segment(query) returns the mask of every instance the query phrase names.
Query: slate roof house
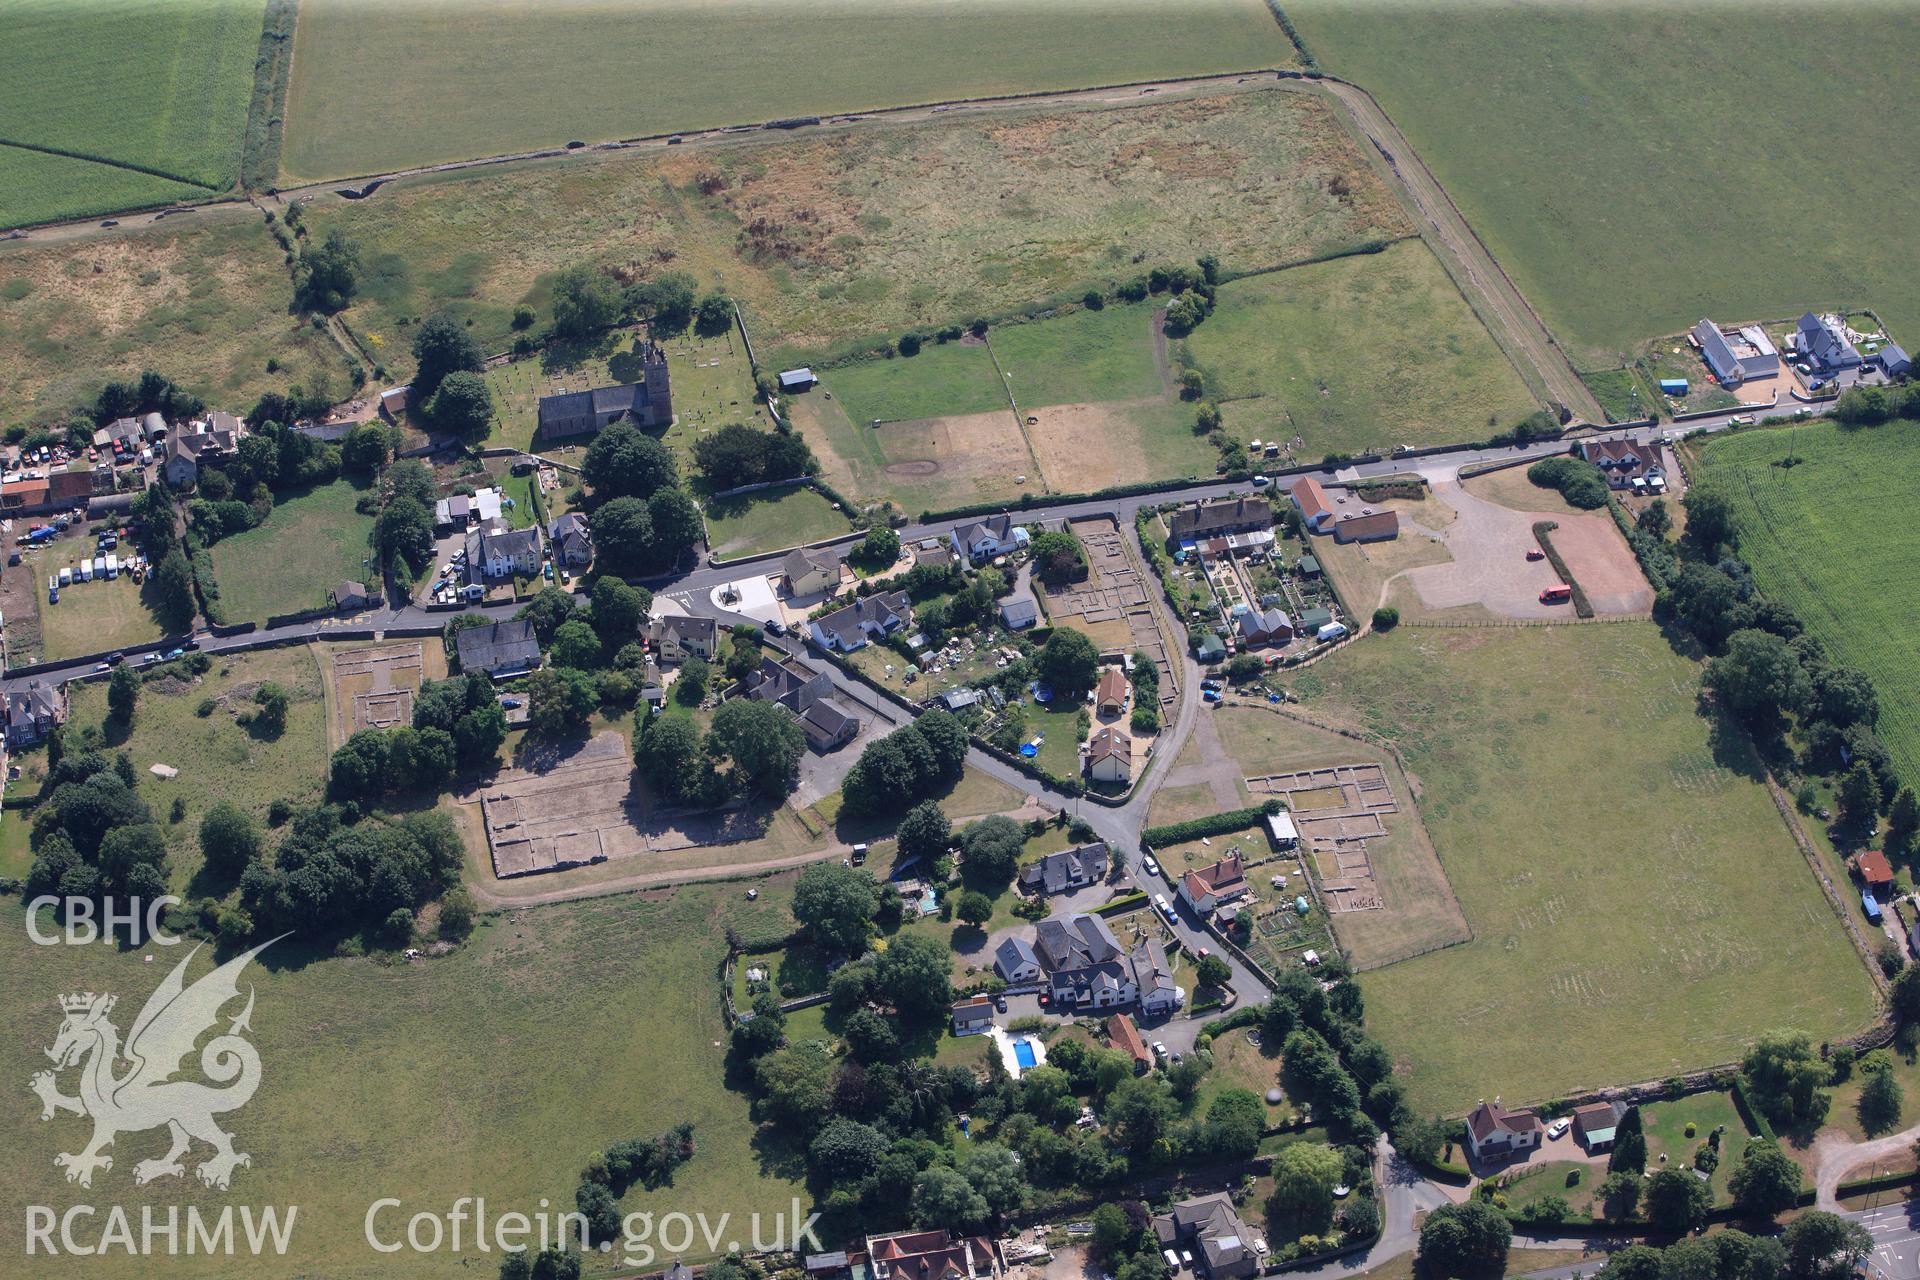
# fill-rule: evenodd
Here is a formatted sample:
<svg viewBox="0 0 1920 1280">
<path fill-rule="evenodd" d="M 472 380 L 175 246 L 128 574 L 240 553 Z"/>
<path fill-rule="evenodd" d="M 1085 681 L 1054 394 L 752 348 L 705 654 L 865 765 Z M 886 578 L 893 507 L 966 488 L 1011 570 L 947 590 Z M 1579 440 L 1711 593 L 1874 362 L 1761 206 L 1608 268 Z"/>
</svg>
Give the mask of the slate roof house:
<svg viewBox="0 0 1920 1280">
<path fill-rule="evenodd" d="M 859 733 L 860 721 L 833 699 L 834 686 L 828 675 L 796 659 L 778 661 L 771 657 L 763 657 L 760 667 L 743 681 L 748 696 L 761 701 L 769 701 L 785 707 L 798 719 L 810 745 L 820 751 L 828 751 L 851 740 Z"/>
<path fill-rule="evenodd" d="M 607 386 L 541 397 L 537 409 L 537 438 L 550 441 L 594 435 L 609 426 L 624 421 L 644 429 L 667 427 L 673 420 L 669 374 L 664 351 L 649 340 L 640 346 L 643 382 Z"/>
<path fill-rule="evenodd" d="M 1096 842 L 1046 855 L 1022 870 L 1019 877 L 1021 885 L 1028 890 L 1049 895 L 1087 887 L 1106 879 L 1109 862 L 1108 849 L 1104 843 Z"/>
<path fill-rule="evenodd" d="M 844 653 L 859 649 L 872 640 L 883 639 L 912 621 L 912 606 L 905 591 L 874 593 L 810 623 L 812 638 L 824 648 Z"/>
<path fill-rule="evenodd" d="M 1491 1103 L 1482 1103 L 1469 1114 L 1467 1122 L 1469 1145 L 1476 1160 L 1498 1159 L 1539 1148 L 1544 1137 L 1544 1127 L 1536 1113 L 1528 1109 L 1509 1111 L 1502 1107 L 1497 1098 Z"/>
<path fill-rule="evenodd" d="M 470 581 L 480 583 L 488 579 L 504 579 L 515 575 L 532 576 L 540 573 L 542 566 L 539 528 L 509 529 L 503 520 L 495 519 L 469 529 L 465 539 L 466 563 Z"/>
<path fill-rule="evenodd" d="M 579 568 L 590 565 L 594 552 L 588 522 L 577 513 L 569 512 L 563 514 L 551 522 L 548 535 L 556 563 Z"/>
<path fill-rule="evenodd" d="M 710 661 L 718 647 L 718 624 L 714 618 L 679 615 L 669 615 L 652 619 L 650 627 L 650 637 L 662 662 L 679 663 L 692 656 Z"/>
<path fill-rule="evenodd" d="M 1184 997 L 1174 980 L 1164 947 L 1159 938 L 1150 936 L 1129 952 L 1128 962 L 1134 974 L 1141 1012 L 1150 1018 L 1174 1013 L 1183 1002 Z"/>
<path fill-rule="evenodd" d="M 988 1031 L 993 1024 L 994 1005 L 987 995 L 979 995 L 954 1003 L 951 1008 L 951 1019 L 952 1033 L 957 1037 L 979 1034 Z"/>
<path fill-rule="evenodd" d="M 1103 917 L 1081 913 L 1065 920 L 1051 919 L 1040 922 L 1036 929 L 1035 948 L 1047 973 L 1054 1001 L 1078 1008 L 1112 1008 L 1133 1004 L 1138 998 L 1139 987 L 1122 947 Z"/>
<path fill-rule="evenodd" d="M 1581 454 L 1584 459 L 1600 468 L 1610 487 L 1617 490 L 1637 490 L 1645 492 L 1662 492 L 1666 485 L 1666 471 L 1660 445 L 1652 442 L 1638 443 L 1628 440 L 1581 441 Z"/>
<path fill-rule="evenodd" d="M 1236 851 L 1207 866 L 1186 872 L 1179 885 L 1179 896 L 1197 913 L 1204 916 L 1220 906 L 1236 900 L 1248 892 L 1244 858 Z"/>
<path fill-rule="evenodd" d="M 333 591 L 334 601 L 337 608 L 343 611 L 352 611 L 372 607 L 380 602 L 378 597 L 371 592 L 367 584 L 343 579 Z"/>
<path fill-rule="evenodd" d="M 530 621 L 510 620 L 491 624 L 466 628 L 457 633 L 456 646 L 462 669 L 467 672 L 484 672 L 497 679 L 518 675 L 539 668 L 542 654 Z"/>
<path fill-rule="evenodd" d="M 1794 348 L 1819 372 L 1834 372 L 1860 366 L 1863 358 L 1848 340 L 1836 319 L 1830 319 L 1807 312 L 1799 319 L 1792 341 Z"/>
<path fill-rule="evenodd" d="M 190 424 L 170 434 L 165 447 L 163 472 L 169 484 L 177 488 L 187 487 L 197 482 L 199 466 L 229 455 L 236 449 L 240 431 L 239 420 L 232 415 L 216 412 L 203 422 Z"/>
<path fill-rule="evenodd" d="M 1780 368 L 1779 354 L 1760 326 L 1748 326 L 1735 330 L 1722 329 L 1711 320 L 1703 318 L 1693 329 L 1690 335 L 1709 368 L 1723 385 L 1737 386 L 1748 380 L 1775 376 Z"/>
<path fill-rule="evenodd" d="M 1016 985 L 1036 981 L 1043 975 L 1044 969 L 1039 958 L 1032 945 L 1022 938 L 1010 937 L 1001 942 L 995 952 L 995 969 L 1006 982 Z"/>
<path fill-rule="evenodd" d="M 1242 1221 L 1229 1194 L 1223 1192 L 1176 1203 L 1168 1214 L 1156 1215 L 1152 1220 L 1153 1230 L 1162 1247 L 1193 1254 L 1195 1274 L 1208 1280 L 1244 1280 L 1260 1271 L 1260 1258 L 1253 1246 L 1257 1235 Z"/>
<path fill-rule="evenodd" d="M 1004 513 L 961 524 L 950 533 L 950 541 L 956 555 L 977 560 L 1005 554 L 1029 543 L 1030 537 L 1025 528 L 1014 523 L 1010 517 Z"/>
<path fill-rule="evenodd" d="M 782 566 L 791 595 L 800 597 L 829 592 L 839 585 L 840 559 L 828 550 L 798 547 L 784 558 Z"/>
<path fill-rule="evenodd" d="M 1271 506 L 1265 498 L 1242 496 L 1200 502 L 1174 511 L 1171 522 L 1171 531 L 1175 541 L 1182 542 L 1270 528 L 1272 524 Z"/>
<path fill-rule="evenodd" d="M 1888 377 L 1896 378 L 1906 376 L 1912 370 L 1912 362 L 1908 354 L 1899 345 L 1887 341 L 1873 357 Z"/>
<path fill-rule="evenodd" d="M 1234 616 L 1234 626 L 1243 648 L 1285 643 L 1293 637 L 1294 631 L 1289 616 L 1278 607 L 1259 610 L 1250 609 Z"/>
<path fill-rule="evenodd" d="M 1003 1274 L 1003 1265 L 991 1240 L 984 1236 L 957 1237 L 947 1230 L 902 1232 L 865 1238 L 872 1280 L 990 1280 Z"/>
<path fill-rule="evenodd" d="M 1032 596 L 1023 594 L 1008 597 L 1000 603 L 999 614 L 1001 622 L 1009 631 L 1018 630 L 1035 625 L 1039 617 L 1038 604 Z"/>
<path fill-rule="evenodd" d="M 5 735 L 8 745 L 18 747 L 40 742 L 68 717 L 68 700 L 63 686 L 35 681 L 23 688 L 7 692 L 5 702 L 6 721 Z"/>
</svg>

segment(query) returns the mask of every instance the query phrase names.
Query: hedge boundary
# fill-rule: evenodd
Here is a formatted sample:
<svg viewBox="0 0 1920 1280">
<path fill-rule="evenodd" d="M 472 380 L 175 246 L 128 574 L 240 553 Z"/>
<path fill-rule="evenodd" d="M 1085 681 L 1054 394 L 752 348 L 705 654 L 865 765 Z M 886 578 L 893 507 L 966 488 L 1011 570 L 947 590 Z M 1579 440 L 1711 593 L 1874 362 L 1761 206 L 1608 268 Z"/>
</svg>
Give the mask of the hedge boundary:
<svg viewBox="0 0 1920 1280">
<path fill-rule="evenodd" d="M 1270 813 L 1266 807 L 1249 807 L 1173 824 L 1145 829 L 1141 835 L 1142 846 L 1164 847 L 1206 837 L 1229 834 L 1257 826 Z M 1281 812 L 1285 809 L 1277 802 L 1272 812 Z"/>
<path fill-rule="evenodd" d="M 1560 577 L 1561 582 L 1568 585 L 1577 616 L 1583 619 L 1589 619 L 1595 616 L 1595 611 L 1584 591 L 1553 544 L 1549 536 L 1552 531 L 1558 528 L 1557 521 L 1536 521 L 1532 527 L 1534 537 Z"/>
</svg>

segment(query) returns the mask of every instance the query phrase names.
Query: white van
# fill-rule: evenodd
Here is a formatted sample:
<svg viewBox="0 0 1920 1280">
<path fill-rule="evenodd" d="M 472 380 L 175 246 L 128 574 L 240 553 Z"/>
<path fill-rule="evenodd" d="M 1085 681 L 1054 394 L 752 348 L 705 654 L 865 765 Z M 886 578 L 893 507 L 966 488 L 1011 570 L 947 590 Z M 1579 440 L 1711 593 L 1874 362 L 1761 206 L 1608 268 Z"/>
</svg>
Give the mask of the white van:
<svg viewBox="0 0 1920 1280">
<path fill-rule="evenodd" d="M 106 559 L 104 555 L 100 555 L 93 558 L 93 571 L 96 578 L 105 578 L 106 574 Z"/>
<path fill-rule="evenodd" d="M 77 567 L 77 577 L 81 582 L 91 581 L 93 576 L 91 560 L 82 560 Z"/>
<path fill-rule="evenodd" d="M 106 575 L 110 580 L 118 577 L 120 568 L 117 554 L 109 554 L 106 558 Z"/>
<path fill-rule="evenodd" d="M 71 585 L 73 578 L 73 572 L 71 568 L 67 567 L 62 567 L 59 572 L 59 585 L 63 587 Z"/>
</svg>

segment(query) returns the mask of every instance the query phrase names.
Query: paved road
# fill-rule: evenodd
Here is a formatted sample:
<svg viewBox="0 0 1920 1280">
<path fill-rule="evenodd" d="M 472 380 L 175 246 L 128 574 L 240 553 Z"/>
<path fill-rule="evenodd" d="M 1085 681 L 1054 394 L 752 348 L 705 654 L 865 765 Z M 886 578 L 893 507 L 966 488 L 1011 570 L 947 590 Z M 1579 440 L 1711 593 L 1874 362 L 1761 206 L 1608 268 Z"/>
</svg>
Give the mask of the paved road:
<svg viewBox="0 0 1920 1280">
<path fill-rule="evenodd" d="M 1864 1226 L 1874 1236 L 1874 1249 L 1867 1259 L 1866 1274 L 1872 1280 L 1920 1280 L 1920 1201 L 1897 1199 L 1891 1203 L 1841 1215 Z"/>
</svg>

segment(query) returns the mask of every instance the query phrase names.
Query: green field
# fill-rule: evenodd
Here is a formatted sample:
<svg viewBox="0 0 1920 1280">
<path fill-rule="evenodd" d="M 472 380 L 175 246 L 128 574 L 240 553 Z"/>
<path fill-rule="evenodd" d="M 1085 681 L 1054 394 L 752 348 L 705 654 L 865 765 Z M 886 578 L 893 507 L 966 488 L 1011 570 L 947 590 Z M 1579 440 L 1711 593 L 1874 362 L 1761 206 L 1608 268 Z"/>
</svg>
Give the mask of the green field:
<svg viewBox="0 0 1920 1280">
<path fill-rule="evenodd" d="M 0 118 L 0 228 L 46 218 L 68 217 L 224 190 L 236 180 L 263 20 L 264 0 L 116 0 L 83 6 L 48 0 L 0 0 Z M 88 172 L 36 162 L 25 170 L 6 143 L 50 148 L 86 159 Z M 142 174 L 115 165 L 135 165 Z"/>
<path fill-rule="evenodd" d="M 1837 660 L 1864 670 L 1878 691 L 1880 709 L 1876 727 L 1904 779 L 1920 783 L 1920 640 L 1907 622 L 1920 598 L 1913 567 L 1920 552 L 1920 533 L 1904 521 L 1885 518 L 1920 499 L 1920 444 L 1904 424 L 1851 432 L 1827 422 L 1792 429 L 1745 432 L 1714 440 L 1699 448 L 1699 482 L 1725 494 L 1735 507 L 1740 533 L 1737 555 L 1750 564 L 1761 592 L 1790 606 Z M 1788 469 L 1776 465 L 1790 450 L 1802 462 Z"/>
<path fill-rule="evenodd" d="M 263 1082 L 250 1104 L 221 1120 L 253 1162 L 236 1173 L 231 1193 L 207 1191 L 190 1178 L 134 1186 L 131 1166 L 165 1148 L 164 1133 L 123 1133 L 90 1193 L 64 1183 L 52 1157 L 84 1143 L 85 1122 L 71 1116 L 42 1124 L 37 1105 L 11 1107 L 3 1134 L 13 1152 L 0 1186 L 13 1204 L 120 1203 L 138 1223 L 140 1205 L 194 1204 L 214 1214 L 227 1203 L 300 1207 L 287 1257 L 163 1257 L 107 1268 L 159 1277 L 293 1275 L 432 1277 L 497 1271 L 499 1253 L 474 1253 L 469 1229 L 463 1252 L 376 1254 L 363 1237 L 363 1220 L 376 1198 L 402 1197 L 405 1208 L 380 1220 L 401 1232 L 413 1212 L 445 1213 L 460 1196 L 485 1196 L 490 1214 L 571 1210 L 581 1165 L 613 1142 L 691 1122 L 698 1151 L 661 1191 L 632 1190 L 623 1211 L 729 1213 L 738 1224 L 757 1211 L 769 1216 L 806 1192 L 787 1174 L 785 1153 L 756 1132 L 745 1098 L 724 1085 L 724 1028 L 716 982 L 729 926 L 750 939 L 775 939 L 789 928 L 787 879 L 762 881 L 759 903 L 748 903 L 738 886 L 682 887 L 662 902 L 622 896 L 521 910 L 490 921 L 456 952 L 410 964 L 313 956 L 293 937 L 267 951 L 245 974 L 256 993 L 251 1035 L 263 1062 Z M 0 905 L 0 981 L 17 1012 L 0 1047 L 0 1069 L 20 1083 L 48 1064 L 42 1053 L 59 1028 L 58 991 L 113 991 L 121 998 L 113 1018 L 124 1034 L 150 991 L 189 948 L 155 948 L 154 964 L 111 947 L 37 947 L 27 941 L 17 900 Z M 100 1274 L 102 1262 L 69 1256 L 35 1263 L 48 1276 Z M 631 1274 L 617 1252 L 587 1260 L 588 1275 Z M 210 967 L 203 951 L 188 971 L 196 979 Z"/>
<path fill-rule="evenodd" d="M 330 591 L 342 580 L 367 581 L 373 518 L 354 510 L 367 489 L 343 480 L 277 502 L 267 520 L 255 528 L 215 543 L 211 549 L 222 614 L 229 621 L 255 621 L 327 605 Z"/>
<path fill-rule="evenodd" d="M 822 383 L 838 398 L 848 418 L 863 428 L 875 421 L 894 422 L 1004 410 L 1011 413 L 1001 379 L 986 345 L 972 340 L 925 346 L 916 356 L 859 361 L 831 370 Z"/>
<path fill-rule="evenodd" d="M 1325 70 L 1363 85 L 1377 97 L 1508 273 L 1583 368 L 1625 357 L 1648 335 L 1679 332 L 1706 314 L 1727 323 L 1843 305 L 1873 305 L 1899 337 L 1920 327 L 1920 287 L 1903 246 L 1920 238 L 1916 168 L 1888 165 L 1875 145 L 1834 146 L 1830 130 L 1808 125 L 1807 103 L 1842 130 L 1896 139 L 1920 133 L 1920 96 L 1883 92 L 1905 78 L 1920 52 L 1920 26 L 1905 5 L 1573 5 L 1540 3 L 1422 6 L 1399 0 L 1294 0 L 1286 9 Z"/>
<path fill-rule="evenodd" d="M 1475 938 L 1466 944 L 1364 974 L 1370 1026 L 1400 1059 L 1416 1110 L 1457 1113 L 1496 1093 L 1517 1104 L 1734 1060 L 1753 1037 L 1774 1027 L 1799 1027 L 1819 1037 L 1854 1032 L 1874 1015 L 1875 991 L 1758 780 L 1758 767 L 1740 742 L 1717 737 L 1694 709 L 1698 666 L 1675 655 L 1654 626 L 1627 623 L 1550 629 L 1397 631 L 1378 636 L 1318 664 L 1296 684 L 1311 711 L 1396 742 L 1421 788 L 1421 810 Z"/>
<path fill-rule="evenodd" d="M 1260 0 L 1192 0 L 1174 21 L 1152 0 L 1053 0 L 1041 7 L 1022 0 L 708 0 L 573 0 L 563 6 L 492 0 L 481 21 L 465 0 L 427 0 L 400 6 L 369 6 L 353 0 L 305 0 L 299 17 L 282 164 L 288 176 L 311 180 L 588 141 L 915 103 L 1292 65 L 1295 52 Z M 363 57 L 371 48 L 407 75 L 367 77 Z M 471 105 L 474 84 L 489 86 L 482 104 Z"/>
<path fill-rule="evenodd" d="M 216 406 L 243 415 L 266 390 L 323 386 L 344 397 L 349 388 L 345 358 L 327 336 L 289 313 L 291 287 L 281 251 L 255 211 L 242 209 L 181 216 L 140 232 L 38 246 L 32 239 L 0 246 L 0 398 L 7 422 L 54 419 L 92 400 L 105 380 L 134 378 L 145 369 L 160 370 Z"/>
<path fill-rule="evenodd" d="M 1113 304 L 1098 310 L 1077 308 L 1043 321 L 999 327 L 987 338 L 1021 409 L 1054 405 L 1160 397 L 1166 389 L 1157 367 L 1152 320 L 1158 304 Z"/>
<path fill-rule="evenodd" d="M 1225 404 L 1229 428 L 1243 440 L 1303 438 L 1302 460 L 1337 452 L 1476 440 L 1514 423 L 1540 407 L 1427 246 L 1417 239 L 1398 242 L 1379 254 L 1354 256 L 1231 282 L 1219 289 L 1216 311 L 1185 340 L 1207 380 L 1209 395 Z"/>
<path fill-rule="evenodd" d="M 843 535 L 849 531 L 849 519 L 818 491 L 806 486 L 793 486 L 718 499 L 703 499 L 712 551 L 723 558 L 736 559 Z"/>
</svg>

